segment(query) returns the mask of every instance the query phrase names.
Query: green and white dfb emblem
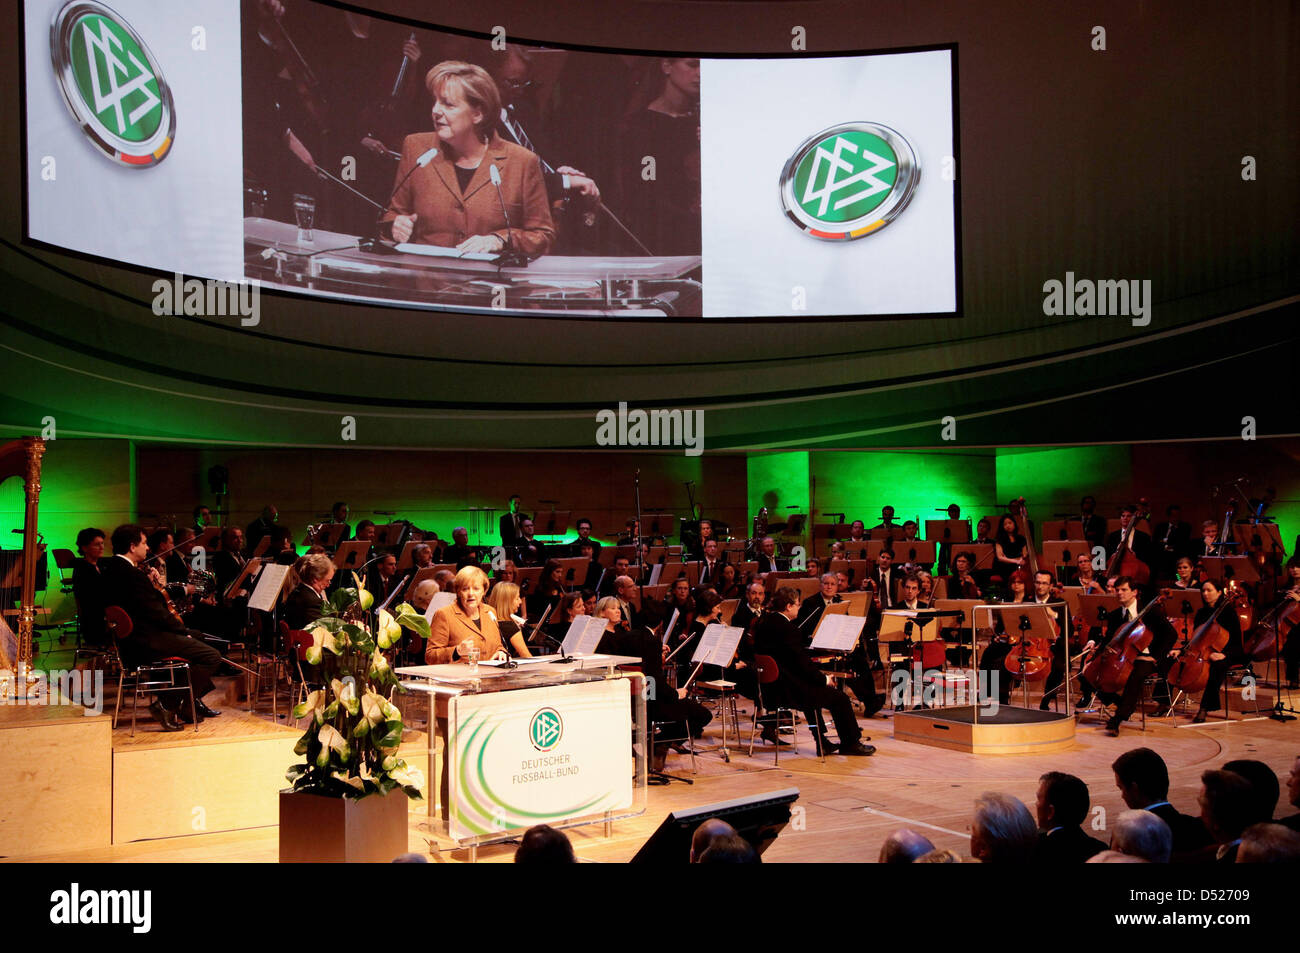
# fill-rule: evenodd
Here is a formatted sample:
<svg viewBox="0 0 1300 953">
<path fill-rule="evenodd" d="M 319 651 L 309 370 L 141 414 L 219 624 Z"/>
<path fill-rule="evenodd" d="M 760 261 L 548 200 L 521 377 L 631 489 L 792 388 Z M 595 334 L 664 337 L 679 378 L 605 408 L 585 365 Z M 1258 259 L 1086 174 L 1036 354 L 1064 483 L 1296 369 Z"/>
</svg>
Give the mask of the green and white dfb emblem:
<svg viewBox="0 0 1300 953">
<path fill-rule="evenodd" d="M 876 122 L 850 122 L 830 127 L 805 140 L 787 161 L 780 176 L 780 196 L 786 215 L 807 234 L 822 240 L 854 240 L 881 229 L 903 212 L 913 196 L 920 177 L 919 163 L 910 143 L 897 131 Z"/>
<path fill-rule="evenodd" d="M 563 722 L 558 712 L 554 708 L 549 707 L 538 710 L 530 721 L 529 732 L 531 742 L 538 751 L 548 751 L 553 749 L 559 744 L 563 733 Z"/>
<path fill-rule="evenodd" d="M 52 22 L 50 38 L 53 67 L 67 106 L 89 139 L 110 158 L 129 167 L 146 168 L 156 165 L 169 153 L 174 141 L 176 121 L 172 95 L 155 58 L 139 34 L 120 15 L 102 3 L 91 0 L 73 0 L 57 11 Z"/>
</svg>

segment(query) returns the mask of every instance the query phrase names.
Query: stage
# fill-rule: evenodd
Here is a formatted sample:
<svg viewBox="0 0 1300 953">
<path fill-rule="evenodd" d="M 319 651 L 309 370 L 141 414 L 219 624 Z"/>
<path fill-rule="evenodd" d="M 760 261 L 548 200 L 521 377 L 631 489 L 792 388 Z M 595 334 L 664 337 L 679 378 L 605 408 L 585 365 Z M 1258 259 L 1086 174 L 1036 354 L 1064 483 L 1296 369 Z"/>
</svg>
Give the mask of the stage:
<svg viewBox="0 0 1300 953">
<path fill-rule="evenodd" d="M 715 720 L 706 733 L 693 775 L 688 755 L 670 754 L 667 771 L 696 781 L 650 788 L 646 814 L 614 823 L 610 839 L 599 826 L 574 828 L 568 833 L 581 860 L 595 862 L 627 861 L 670 810 L 793 786 L 801 790 L 794 821 L 765 854 L 767 862 L 873 862 L 885 837 L 900 826 L 914 827 L 938 846 L 968 854 L 968 828 L 974 798 L 988 789 L 1013 793 L 1032 808 L 1039 776 L 1050 769 L 1075 773 L 1089 784 L 1093 804 L 1111 818 L 1124 809 L 1109 767 L 1114 758 L 1131 747 L 1148 746 L 1160 752 L 1170 767 L 1172 802 L 1182 811 L 1195 814 L 1200 773 L 1237 757 L 1262 759 L 1283 775 L 1297 751 L 1297 724 L 1258 720 L 1234 709 L 1231 720 L 1190 726 L 1187 719 L 1148 721 L 1145 733 L 1134 719 L 1116 739 L 1105 735 L 1097 719 L 1085 716 L 1066 750 L 1012 755 L 973 754 L 913 743 L 893 737 L 892 715 L 860 721 L 878 752 L 871 758 L 816 758 L 805 728 L 800 728 L 798 751 L 783 750 L 779 767 L 774 766 L 771 746 L 756 746 L 753 758 L 735 749 L 728 764 L 716 749 L 721 734 Z M 2 851 L 10 860 L 33 862 L 276 862 L 279 853 L 273 794 L 281 787 L 298 731 L 272 722 L 268 713 L 225 706 L 222 715 L 186 732 L 165 734 L 144 717 L 133 740 L 122 727 L 112 734 L 113 790 L 111 840 L 105 823 L 97 841 L 59 839 L 54 850 L 42 849 L 50 828 L 36 829 L 23 852 Z M 467 862 L 469 852 L 433 835 L 424 802 L 411 802 L 409 848 L 436 862 Z M 428 741 L 422 731 L 411 730 L 403 740 L 403 755 L 417 762 Z M 513 856 L 512 844 L 479 848 L 479 862 L 509 862 Z M 64 793 L 52 808 L 65 816 L 92 806 Z M 204 808 L 206 831 L 194 830 L 195 808 Z M 742 704 L 742 738 L 748 738 L 749 706 Z M 9 811 L 16 801 L 7 787 Z"/>
</svg>

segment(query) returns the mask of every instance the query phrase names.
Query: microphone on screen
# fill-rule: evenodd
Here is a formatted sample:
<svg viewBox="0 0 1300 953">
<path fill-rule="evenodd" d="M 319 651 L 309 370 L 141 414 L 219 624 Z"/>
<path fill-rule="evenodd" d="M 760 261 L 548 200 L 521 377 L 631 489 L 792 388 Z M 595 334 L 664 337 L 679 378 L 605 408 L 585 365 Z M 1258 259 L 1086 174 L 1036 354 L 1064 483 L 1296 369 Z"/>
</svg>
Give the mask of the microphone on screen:
<svg viewBox="0 0 1300 953">
<path fill-rule="evenodd" d="M 498 262 L 503 265 L 525 266 L 528 262 L 527 256 L 518 251 L 514 246 L 512 229 L 501 188 L 502 177 L 496 164 L 492 163 L 489 168 L 489 177 L 497 193 L 507 232 L 507 241 L 498 258 Z"/>
<path fill-rule="evenodd" d="M 381 216 L 393 210 L 392 202 L 397 193 L 412 175 L 419 169 L 425 168 L 438 154 L 439 148 L 435 147 L 428 150 L 417 157 L 414 164 L 398 182 L 391 192 L 387 203 L 381 211 Z M 394 248 L 379 237 L 362 240 L 358 245 L 362 250 L 384 254 L 395 254 Z"/>
</svg>

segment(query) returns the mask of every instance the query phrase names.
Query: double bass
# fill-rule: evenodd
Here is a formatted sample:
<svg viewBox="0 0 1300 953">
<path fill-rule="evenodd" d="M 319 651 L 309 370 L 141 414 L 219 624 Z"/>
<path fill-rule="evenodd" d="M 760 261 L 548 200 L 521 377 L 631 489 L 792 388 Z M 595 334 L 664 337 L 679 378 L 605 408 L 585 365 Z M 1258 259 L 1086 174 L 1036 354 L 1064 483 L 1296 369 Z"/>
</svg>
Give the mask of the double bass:
<svg viewBox="0 0 1300 953">
<path fill-rule="evenodd" d="M 1107 566 L 1105 578 L 1112 579 L 1121 576 L 1128 576 L 1139 586 L 1144 586 L 1149 583 L 1151 575 L 1149 566 L 1138 557 L 1127 543 L 1128 533 L 1124 533 Z M 1133 536 L 1137 531 L 1137 525 L 1144 520 L 1150 520 L 1149 502 L 1143 497 L 1140 501 L 1143 512 L 1133 514 L 1130 526 Z"/>
<path fill-rule="evenodd" d="M 1013 675 L 1027 679 L 1033 679 L 1047 674 L 1052 664 L 1051 650 L 1054 639 L 1046 637 L 1028 637 L 1018 634 L 1006 633 L 1014 643 L 1004 662 L 1004 667 Z M 1016 521 L 1018 530 L 1026 541 L 1026 555 L 1032 578 L 1036 577 L 1039 570 L 1032 538 L 1028 529 L 1026 500 L 1022 497 L 1013 502 L 1012 515 Z M 1060 634 L 1059 623 L 1054 622 L 1057 638 Z"/>
<path fill-rule="evenodd" d="M 1200 624 L 1180 648 L 1180 654 L 1165 679 L 1171 687 L 1187 692 L 1199 692 L 1205 689 L 1210 672 L 1211 655 L 1222 651 L 1229 641 L 1229 632 L 1218 624 L 1218 619 L 1227 608 L 1235 611 L 1235 603 L 1224 594 L 1210 616 Z"/>
<path fill-rule="evenodd" d="M 1114 693 L 1121 692 L 1126 684 L 1136 661 L 1150 645 L 1154 636 L 1143 621 L 1145 614 L 1164 599 L 1163 595 L 1158 595 L 1137 613 L 1135 617 L 1119 628 L 1101 651 L 1096 653 L 1083 669 L 1082 675 L 1096 690 Z"/>
<path fill-rule="evenodd" d="M 1300 618 L 1300 602 L 1288 592 L 1281 602 L 1268 611 L 1244 640 L 1244 648 L 1247 655 L 1252 661 L 1266 662 L 1275 658 L 1283 649 L 1290 632 Z"/>
</svg>

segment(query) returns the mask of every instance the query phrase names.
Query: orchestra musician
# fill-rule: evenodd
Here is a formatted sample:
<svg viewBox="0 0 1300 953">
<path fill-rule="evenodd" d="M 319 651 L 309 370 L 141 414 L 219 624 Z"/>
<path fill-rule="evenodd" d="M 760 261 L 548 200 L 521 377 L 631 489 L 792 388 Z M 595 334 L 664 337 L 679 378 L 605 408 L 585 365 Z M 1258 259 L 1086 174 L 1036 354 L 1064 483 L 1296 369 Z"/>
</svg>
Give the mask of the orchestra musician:
<svg viewBox="0 0 1300 953">
<path fill-rule="evenodd" d="M 250 523 L 244 535 L 248 555 L 252 555 L 263 537 L 268 536 L 279 527 L 278 520 L 278 510 L 274 505 L 268 504 L 263 508 L 259 517 Z"/>
<path fill-rule="evenodd" d="M 702 560 L 703 564 L 700 568 L 699 581 L 701 585 L 710 585 L 714 583 L 721 568 L 726 563 L 725 556 L 720 557 L 718 540 L 711 537 L 703 540 L 702 547 Z"/>
<path fill-rule="evenodd" d="M 735 565 L 730 563 L 724 563 L 719 572 L 717 581 L 713 586 L 722 599 L 740 599 L 742 588 L 739 581 L 738 571 Z"/>
<path fill-rule="evenodd" d="M 1072 584 L 1083 589 L 1085 594 L 1098 594 L 1107 590 L 1107 583 L 1095 576 L 1091 555 L 1082 552 L 1076 557 L 1075 562 L 1074 576 Z"/>
<path fill-rule="evenodd" d="M 1080 517 L 1083 537 L 1094 547 L 1103 545 L 1106 537 L 1107 521 L 1096 513 L 1096 499 L 1091 495 L 1086 495 L 1081 499 L 1080 508 L 1081 513 Z"/>
<path fill-rule="evenodd" d="M 335 573 L 335 567 L 331 558 L 323 554 L 310 554 L 299 558 L 294 567 L 294 571 L 299 583 L 286 599 L 283 609 L 283 619 L 291 630 L 305 630 L 323 614 L 326 595 Z"/>
<path fill-rule="evenodd" d="M 445 548 L 443 554 L 443 561 L 454 564 L 459 568 L 471 563 L 477 564 L 480 559 L 478 551 L 468 545 L 468 533 L 466 528 L 462 526 L 453 529 L 452 534 L 453 543 Z"/>
<path fill-rule="evenodd" d="M 769 536 L 764 536 L 760 542 L 760 549 L 756 558 L 759 574 L 764 574 L 771 572 L 779 571 L 775 553 L 775 540 Z"/>
<path fill-rule="evenodd" d="M 536 539 L 534 533 L 534 520 L 525 516 L 520 521 L 520 534 L 515 547 L 519 564 L 525 566 L 539 565 L 548 560 L 546 547 L 541 541 Z"/>
<path fill-rule="evenodd" d="M 80 557 L 74 561 L 72 576 L 72 588 L 76 605 L 80 639 L 83 644 L 99 647 L 107 644 L 109 640 L 104 620 L 105 595 L 103 589 L 102 566 L 105 538 L 105 531 L 92 527 L 79 530 L 76 540 L 76 547 Z"/>
<path fill-rule="evenodd" d="M 947 596 L 951 599 L 978 599 L 982 598 L 979 586 L 973 576 L 974 557 L 969 551 L 960 551 L 953 558 L 952 563 L 953 573 L 947 577 Z"/>
<path fill-rule="evenodd" d="M 1175 563 L 1174 579 L 1171 584 L 1171 588 L 1180 590 L 1199 589 L 1199 584 L 1195 577 L 1195 570 L 1192 559 L 1187 556 L 1180 556 Z"/>
<path fill-rule="evenodd" d="M 1151 538 L 1148 534 L 1137 529 L 1137 507 L 1133 504 L 1124 504 L 1120 510 L 1121 528 L 1106 537 L 1105 550 L 1109 558 L 1113 556 L 1122 542 L 1138 560 L 1149 568 L 1152 566 L 1152 549 Z"/>
<path fill-rule="evenodd" d="M 577 520 L 576 527 L 578 536 L 571 545 L 571 551 L 574 556 L 584 555 L 581 551 L 583 545 L 589 544 L 592 551 L 589 558 L 598 559 L 603 545 L 591 536 L 593 526 L 590 518 L 582 517 Z"/>
<path fill-rule="evenodd" d="M 390 552 L 377 559 L 370 569 L 366 583 L 366 589 L 373 595 L 375 608 L 386 604 L 394 593 L 403 587 L 409 579 L 409 574 L 399 574 L 396 569 L 397 557 Z"/>
<path fill-rule="evenodd" d="M 882 507 L 881 518 L 881 522 L 872 529 L 892 529 L 898 526 L 894 520 L 895 510 L 893 506 L 886 505 Z"/>
<path fill-rule="evenodd" d="M 560 646 L 574 620 L 586 613 L 585 604 L 580 592 L 565 592 L 560 598 L 542 630 L 555 646 Z"/>
<path fill-rule="evenodd" d="M 1176 656 L 1174 650 L 1177 634 L 1162 611 L 1150 611 L 1144 617 L 1144 623 L 1152 637 L 1149 645 L 1138 657 L 1120 694 L 1096 692 L 1104 701 L 1116 703 L 1116 712 L 1105 725 L 1106 734 L 1118 735 L 1121 724 L 1131 716 L 1141 698 L 1143 681 L 1152 674 L 1160 675 L 1154 693 L 1162 713 L 1167 710 L 1169 697 L 1167 684 L 1164 679 Z M 1089 640 L 1084 647 L 1084 652 L 1103 651 L 1119 629 L 1137 617 L 1138 588 L 1132 579 L 1122 575 L 1115 580 L 1114 591 L 1120 602 L 1120 606 L 1107 614 L 1105 632 L 1100 641 Z M 1081 676 L 1081 706 L 1087 706 L 1094 692 L 1094 688 Z"/>
<path fill-rule="evenodd" d="M 675 650 L 687 636 L 695 611 L 695 604 L 691 596 L 691 588 L 685 576 L 679 576 L 673 583 L 661 610 L 660 617 L 665 625 L 669 624 L 675 611 L 677 615 L 676 620 L 672 622 L 672 629 L 667 634 L 666 643 L 670 650 Z"/>
<path fill-rule="evenodd" d="M 992 527 L 992 522 L 986 517 L 980 519 L 977 524 L 974 542 L 980 544 L 995 545 L 995 540 L 991 537 Z"/>
<path fill-rule="evenodd" d="M 563 577 L 564 571 L 559 559 L 547 559 L 542 569 L 541 577 L 536 590 L 527 596 L 528 617 L 532 619 L 540 618 L 547 606 L 555 603 L 564 593 Z"/>
<path fill-rule="evenodd" d="M 1044 685 L 1044 691 L 1040 704 L 1040 710 L 1047 710 L 1052 699 L 1063 684 L 1067 667 L 1067 647 L 1064 635 L 1064 617 L 1067 609 L 1060 601 L 1053 574 L 1049 570 L 1041 569 L 1034 576 L 1033 603 L 1046 606 L 1049 617 L 1056 625 L 1056 635 L 1052 641 L 1052 659 L 1051 666 Z"/>
<path fill-rule="evenodd" d="M 747 586 L 745 592 L 745 601 L 737 607 L 731 618 L 731 626 L 742 629 L 746 634 L 742 642 L 747 638 L 752 641 L 752 627 L 762 615 L 767 593 L 761 581 L 753 580 Z"/>
<path fill-rule="evenodd" d="M 520 522 L 525 515 L 518 510 L 522 498 L 517 494 L 512 494 L 508 501 L 508 510 L 500 517 L 499 528 L 501 544 L 509 550 L 515 546 L 521 533 Z"/>
<path fill-rule="evenodd" d="M 211 566 L 219 587 L 224 592 L 240 574 L 248 560 L 244 554 L 244 542 L 243 531 L 237 527 L 226 527 L 221 534 L 221 549 L 211 555 Z"/>
<path fill-rule="evenodd" d="M 351 539 L 351 526 L 349 522 L 350 512 L 349 505 L 344 501 L 336 501 L 331 508 L 331 517 L 329 521 L 330 525 L 343 525 L 343 530 L 339 537 L 340 542 Z"/>
<path fill-rule="evenodd" d="M 478 657 L 482 660 L 503 660 L 508 657 L 502 645 L 496 615 L 484 602 L 488 581 L 486 574 L 477 566 L 465 566 L 456 573 L 452 585 L 457 600 L 435 612 L 430 625 L 430 635 L 425 651 L 425 662 L 430 665 L 467 661 L 474 647 L 478 648 Z"/>
<path fill-rule="evenodd" d="M 805 640 L 805 644 L 810 643 L 819 621 L 827 606 L 844 601 L 838 592 L 838 578 L 836 574 L 828 572 L 820 576 L 820 591 L 803 600 L 796 617 L 796 624 Z"/>
<path fill-rule="evenodd" d="M 894 553 L 886 546 L 878 553 L 876 566 L 868 571 L 866 578 L 875 594 L 874 604 L 881 610 L 893 608 L 897 601 L 903 572 L 893 568 Z"/>
<path fill-rule="evenodd" d="M 1228 640 L 1222 651 L 1211 653 L 1209 676 L 1193 723 L 1204 723 L 1208 713 L 1220 710 L 1224 707 L 1220 692 L 1230 666 L 1244 664 L 1249 661 L 1244 650 L 1240 619 L 1233 605 L 1229 604 L 1223 607 L 1217 618 L 1218 626 L 1228 634 Z M 1231 601 L 1231 597 L 1217 580 L 1206 579 L 1200 586 L 1204 605 L 1196 612 L 1193 622 L 1195 628 L 1210 618 L 1223 600 Z"/>
<path fill-rule="evenodd" d="M 123 524 L 113 531 L 111 538 L 114 557 L 102 567 L 105 605 L 122 607 L 132 621 L 130 636 L 119 640 L 119 652 L 128 664 L 137 665 L 177 657 L 187 660 L 196 716 L 200 720 L 220 714 L 202 701 L 214 687 L 211 678 L 221 664 L 221 654 L 203 640 L 203 633 L 187 628 L 161 589 L 161 576 L 155 572 L 152 578 L 142 567 L 148 551 L 145 531 L 136 524 Z M 178 721 L 193 721 L 191 711 L 176 691 L 155 698 L 148 708 L 165 731 L 181 730 Z"/>
<path fill-rule="evenodd" d="M 1156 568 L 1162 578 L 1169 578 L 1173 573 L 1177 560 L 1189 551 L 1191 528 L 1189 524 L 1181 519 L 1181 508 L 1174 503 L 1166 508 L 1165 520 L 1155 527 L 1155 555 L 1157 562 Z"/>
<path fill-rule="evenodd" d="M 775 661 L 779 671 L 778 687 L 791 703 L 804 709 L 806 717 L 823 754 L 838 752 L 850 756 L 867 756 L 874 753 L 874 747 L 861 743 L 862 733 L 847 695 L 827 685 L 825 677 L 811 661 L 804 646 L 805 641 L 794 621 L 800 609 L 799 591 L 791 587 L 779 587 L 772 598 L 772 610 L 764 615 L 755 628 L 754 653 L 769 656 Z M 822 709 L 830 710 L 838 738 L 838 745 L 828 742 Z"/>
<path fill-rule="evenodd" d="M 601 583 L 599 595 L 609 595 L 616 594 L 616 582 L 619 577 L 630 576 L 630 559 L 625 556 L 616 556 L 612 570 L 606 573 Z"/>
<path fill-rule="evenodd" d="M 1019 532 L 1015 518 L 1008 514 L 1000 517 L 998 530 L 995 539 L 995 562 L 1003 571 L 1012 572 L 1025 567 L 1027 543 L 1025 537 Z"/>
<path fill-rule="evenodd" d="M 1202 537 L 1195 547 L 1195 555 L 1199 557 L 1208 556 L 1215 556 L 1220 554 L 1220 545 L 1218 541 L 1218 527 L 1214 520 L 1204 520 L 1202 524 Z"/>
<path fill-rule="evenodd" d="M 1003 664 L 1013 648 L 1006 633 L 1002 628 L 1001 616 L 995 616 L 995 635 L 980 654 L 978 669 L 985 673 L 986 685 L 997 684 L 999 704 L 1009 704 L 1013 678 Z M 1026 602 L 1026 589 L 1028 582 L 1028 573 L 1022 569 L 1017 569 L 1008 577 L 1008 588 L 1011 595 L 1006 604 L 1020 604 Z"/>
</svg>

